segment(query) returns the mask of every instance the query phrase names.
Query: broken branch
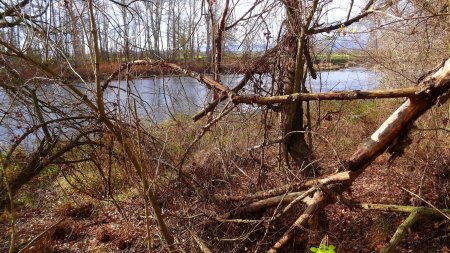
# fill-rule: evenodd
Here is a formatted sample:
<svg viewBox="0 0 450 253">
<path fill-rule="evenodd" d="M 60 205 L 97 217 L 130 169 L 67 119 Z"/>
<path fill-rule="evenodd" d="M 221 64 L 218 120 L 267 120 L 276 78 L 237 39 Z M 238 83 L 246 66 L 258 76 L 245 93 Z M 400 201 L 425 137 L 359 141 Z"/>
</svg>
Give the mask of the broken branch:
<svg viewBox="0 0 450 253">
<path fill-rule="evenodd" d="M 362 91 L 358 90 L 350 91 L 326 92 L 320 93 L 296 93 L 287 95 L 266 97 L 260 96 L 251 95 L 233 96 L 233 103 L 255 104 L 264 105 L 293 103 L 297 101 L 310 101 L 314 100 L 318 101 L 323 100 L 344 100 L 367 99 L 395 98 L 408 97 L 415 97 L 418 89 L 414 87 L 407 88 L 384 90 L 378 90 Z"/>
</svg>

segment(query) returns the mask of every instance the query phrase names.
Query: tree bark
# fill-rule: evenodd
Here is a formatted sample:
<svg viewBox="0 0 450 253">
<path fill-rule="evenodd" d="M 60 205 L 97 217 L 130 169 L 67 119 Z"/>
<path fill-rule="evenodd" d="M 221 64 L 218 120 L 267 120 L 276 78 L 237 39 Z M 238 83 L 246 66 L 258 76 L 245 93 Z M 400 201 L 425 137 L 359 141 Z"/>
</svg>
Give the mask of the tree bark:
<svg viewBox="0 0 450 253">
<path fill-rule="evenodd" d="M 416 94 L 419 90 L 414 87 L 406 88 L 384 90 L 376 90 L 362 91 L 358 90 L 350 91 L 326 92 L 318 93 L 295 93 L 287 95 L 266 97 L 251 95 L 233 96 L 233 102 L 238 103 L 266 105 L 293 103 L 298 103 L 298 101 L 310 101 L 333 100 L 344 100 L 367 99 L 397 98 L 408 97 L 412 98 L 416 96 Z"/>
<path fill-rule="evenodd" d="M 301 17 L 299 10 L 299 4 L 298 0 L 285 1 L 285 5 L 287 14 L 287 32 L 285 42 L 284 52 L 286 57 L 284 60 L 285 71 L 282 78 L 284 90 L 284 94 L 300 93 L 303 77 L 304 62 L 302 60 L 302 55 L 304 47 L 305 34 L 301 33 L 302 26 Z M 289 105 L 283 108 L 283 127 L 282 132 L 283 136 L 288 136 L 283 144 L 283 151 L 286 163 L 289 167 L 289 154 L 297 165 L 301 167 L 306 159 L 309 149 L 304 137 L 303 114 L 303 105 L 301 101 Z M 288 134 L 291 132 L 297 132 L 294 134 Z"/>
</svg>

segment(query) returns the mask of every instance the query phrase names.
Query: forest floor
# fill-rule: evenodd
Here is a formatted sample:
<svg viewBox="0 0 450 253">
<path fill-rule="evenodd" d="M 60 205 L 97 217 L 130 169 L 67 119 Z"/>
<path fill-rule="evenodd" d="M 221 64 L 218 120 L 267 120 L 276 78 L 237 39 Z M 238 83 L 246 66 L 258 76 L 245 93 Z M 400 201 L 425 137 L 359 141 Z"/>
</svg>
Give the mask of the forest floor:
<svg viewBox="0 0 450 253">
<path fill-rule="evenodd" d="M 213 252 L 265 252 L 291 224 L 304 207 L 298 206 L 290 214 L 271 226 L 259 223 L 221 223 L 217 217 L 238 207 L 240 203 L 223 203 L 212 196 L 225 195 L 236 196 L 303 180 L 299 173 L 277 168 L 277 147 L 268 148 L 264 154 L 265 160 L 263 166 L 258 158 L 261 154 L 254 156 L 245 151 L 250 146 L 242 144 L 245 138 L 255 145 L 250 135 L 261 136 L 261 129 L 256 128 L 262 118 L 253 115 L 252 120 L 231 118 L 223 122 L 224 129 L 219 126 L 210 134 L 185 166 L 184 172 L 196 180 L 204 193 L 199 193 L 191 186 L 175 178 L 158 189 L 158 199 L 163 211 L 163 215 L 176 239 L 176 244 L 186 252 L 200 252 L 197 244 L 191 239 L 194 234 L 203 239 Z M 164 252 L 155 222 L 151 220 L 148 242 L 147 237 L 144 203 L 134 181 L 124 180 L 115 191 L 115 201 L 100 195 L 98 181 L 84 182 L 83 187 L 75 187 L 66 180 L 74 173 L 68 171 L 63 174 L 58 170 L 48 170 L 30 183 L 18 196 L 15 214 L 16 246 L 19 250 L 34 238 L 38 237 L 24 252 Z M 450 159 L 448 132 L 418 131 L 412 135 L 413 142 L 404 155 L 388 166 L 388 155 L 382 155 L 357 179 L 346 196 L 354 200 L 367 203 L 427 206 L 424 202 L 403 189 L 408 189 L 439 208 L 450 208 L 450 170 L 447 163 Z M 329 228 L 314 232 L 306 229 L 298 232 L 285 252 L 309 252 L 310 246 L 317 246 L 326 235 L 339 252 L 364 253 L 377 252 L 387 243 L 407 214 L 353 209 L 338 203 L 327 206 L 325 210 L 327 219 L 321 221 Z M 322 168 L 333 168 L 340 158 L 335 156 L 335 152 L 342 158 L 348 157 L 359 143 L 375 129 L 398 103 L 384 104 L 376 102 L 336 102 L 335 107 L 344 108 L 339 115 L 330 114 L 317 130 L 321 134 L 327 133 L 327 141 L 315 139 L 314 153 Z M 450 252 L 450 221 L 437 217 L 419 219 L 398 247 L 396 252 L 427 252 L 445 253 Z M 0 252 L 8 252 L 11 216 L 4 212 L 0 218 Z M 170 137 L 179 140 L 197 126 L 188 129 L 180 122 L 165 122 L 165 130 L 175 136 Z M 273 214 L 273 208 L 263 213 L 248 218 L 255 219 Z M 221 142 L 221 148 L 211 148 L 209 141 Z M 256 187 L 256 179 L 264 171 L 260 187 Z M 326 175 L 333 171 L 318 168 L 319 174 Z M 418 125 L 428 124 L 429 118 L 420 121 Z M 375 109 L 381 106 L 387 110 L 381 113 Z M 92 172 L 86 171 L 81 173 L 88 178 Z M 433 117 L 440 118 L 435 111 Z"/>
<path fill-rule="evenodd" d="M 121 211 L 109 203 L 100 203 L 74 191 L 66 192 L 66 201 L 61 201 L 61 186 L 55 185 L 44 190 L 35 189 L 32 195 L 33 203 L 26 203 L 19 207 L 16 214 L 16 228 L 18 244 L 23 246 L 39 234 L 45 232 L 33 245 L 23 252 L 146 252 L 144 204 L 135 191 L 131 191 L 125 200 L 119 203 Z M 330 243 L 337 247 L 337 252 L 377 252 L 387 243 L 399 224 L 406 218 L 407 214 L 360 210 L 352 210 L 341 204 L 335 204 L 326 208 L 329 230 L 320 232 L 318 237 L 311 239 L 306 232 L 296 236 L 297 243 L 286 252 L 310 252 L 304 249 L 314 245 L 304 245 L 307 242 L 318 245 L 323 235 L 328 235 Z M 416 182 L 408 169 L 398 168 L 388 168 L 377 161 L 353 184 L 351 198 L 367 203 L 400 204 L 411 205 L 421 203 L 399 187 L 414 189 Z M 443 253 L 450 252 L 450 228 L 448 220 L 436 218 L 421 218 L 398 247 L 396 252 L 430 252 Z M 170 225 L 184 227 L 187 214 L 200 215 L 196 210 L 205 210 L 204 203 L 200 204 L 200 200 L 194 196 L 183 196 L 182 204 L 175 195 L 162 197 L 166 201 L 175 201 L 166 207 L 170 210 L 178 210 L 165 214 Z M 448 196 L 439 196 L 443 186 L 448 188 L 449 173 L 444 171 L 431 172 L 432 179 L 424 180 L 422 195 L 426 200 L 432 200 L 438 207 L 448 202 Z M 155 234 L 156 228 L 153 224 L 151 230 L 153 238 L 152 252 L 160 252 L 160 239 Z M 0 252 L 7 252 L 9 233 L 1 233 L 0 238 Z M 222 251 L 213 252 L 248 252 L 245 245 L 250 242 L 241 242 L 239 247 L 233 246 Z M 9 220 L 4 216 L 0 222 L 0 231 L 8 231 Z M 207 241 L 209 229 L 216 230 L 205 223 L 202 233 Z M 209 207 L 211 214 L 225 212 L 226 208 Z M 195 245 L 189 245 L 193 248 L 183 248 L 187 252 L 199 252 Z M 443 180 L 441 185 L 427 185 L 436 179 Z M 245 233 L 247 229 L 235 229 L 231 234 Z M 255 241 L 262 236 L 255 231 L 252 235 Z M 237 184 L 232 187 L 238 192 L 244 190 Z M 275 234 L 268 238 L 267 244 L 275 238 Z M 187 207 L 186 203 L 193 203 L 192 207 Z M 191 210 L 182 210 L 177 208 L 185 207 Z M 218 225 L 221 229 L 225 229 L 226 225 Z M 213 244 L 210 249 L 218 249 Z M 419 175 L 426 172 L 418 170 Z M 217 232 L 210 231 L 212 236 Z M 446 173 L 446 179 L 441 176 Z M 188 245 L 180 241 L 183 246 Z M 227 230 L 234 228 L 228 226 Z"/>
</svg>

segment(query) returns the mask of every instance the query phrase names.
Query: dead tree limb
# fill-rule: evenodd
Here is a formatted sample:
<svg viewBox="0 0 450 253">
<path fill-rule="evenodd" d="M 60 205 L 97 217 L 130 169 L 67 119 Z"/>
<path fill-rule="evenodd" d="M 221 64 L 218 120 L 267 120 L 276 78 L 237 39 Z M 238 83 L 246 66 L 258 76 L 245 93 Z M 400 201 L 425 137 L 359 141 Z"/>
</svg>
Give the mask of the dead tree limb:
<svg viewBox="0 0 450 253">
<path fill-rule="evenodd" d="M 206 115 L 211 111 L 214 110 L 217 105 L 221 102 L 228 98 L 228 94 L 224 93 L 223 93 L 216 99 L 210 103 L 203 109 L 193 116 L 192 119 L 195 121 L 197 121 Z M 231 90 L 232 93 L 236 93 L 242 89 L 252 77 L 255 73 L 251 71 L 246 73 L 245 73 L 244 77 L 241 80 L 238 85 L 237 85 L 232 89 Z"/>
<path fill-rule="evenodd" d="M 404 206 L 387 205 L 373 204 L 360 204 L 361 208 L 368 209 L 390 211 L 409 212 L 410 214 L 398 227 L 396 231 L 390 240 L 380 252 L 381 253 L 387 253 L 394 252 L 395 249 L 408 232 L 408 230 L 417 220 L 420 216 L 427 215 L 440 216 L 444 213 L 450 214 L 450 209 L 438 209 L 422 207 Z"/>
<path fill-rule="evenodd" d="M 34 243 L 47 233 L 52 229 L 58 225 L 66 219 L 68 217 L 64 217 L 59 220 L 43 231 L 26 244 L 22 249 L 18 251 L 18 253 L 22 253 L 23 252 L 30 247 Z"/>
<path fill-rule="evenodd" d="M 271 253 L 276 253 L 280 249 L 281 249 L 289 242 L 290 242 L 297 228 L 303 225 L 309 218 L 313 216 L 317 209 L 321 207 L 326 203 L 327 199 L 324 194 L 320 190 L 314 194 L 312 203 L 309 204 L 306 209 L 283 235 L 272 247 L 268 252 Z"/>
<path fill-rule="evenodd" d="M 319 34 L 325 32 L 331 32 L 331 31 L 339 29 L 339 28 L 348 26 L 359 21 L 363 18 L 369 15 L 375 11 L 371 9 L 373 5 L 375 2 L 375 0 L 370 0 L 361 11 L 359 14 L 352 18 L 346 18 L 348 19 L 344 22 L 340 22 L 326 27 L 318 28 L 320 27 L 314 27 L 308 30 L 308 34 Z M 383 8 L 378 8 L 378 10 L 382 9 Z"/>
<path fill-rule="evenodd" d="M 423 114 L 430 108 L 438 103 L 444 103 L 448 100 L 450 91 L 450 59 L 447 60 L 441 64 L 437 71 L 426 76 L 419 84 L 420 89 L 416 96 L 408 99 L 373 133 L 369 140 L 362 144 L 350 158 L 344 163 L 344 167 L 352 176 L 345 182 L 328 185 L 324 190 L 340 194 L 348 189 L 359 174 L 372 163 L 372 162 L 395 142 L 396 138 L 405 132 L 409 131 L 411 125 Z M 332 196 L 323 197 L 317 199 L 316 206 L 309 206 L 305 212 L 278 241 L 271 249 L 270 252 L 276 252 L 287 244 L 292 238 L 294 231 L 298 226 L 299 221 L 303 223 L 302 216 L 311 216 L 311 214 L 320 204 L 323 207 L 332 202 Z"/>
<path fill-rule="evenodd" d="M 415 209 L 415 210 L 410 213 L 410 214 L 399 226 L 389 242 L 380 252 L 381 253 L 388 253 L 393 252 L 400 242 L 408 232 L 408 230 L 417 220 L 420 216 L 421 214 L 419 209 Z"/>
<path fill-rule="evenodd" d="M 327 185 L 333 183 L 346 182 L 355 178 L 360 174 L 348 171 L 344 171 L 339 173 L 333 174 L 326 177 L 308 180 L 302 182 L 298 182 L 284 185 L 273 189 L 262 191 L 257 192 L 252 194 L 248 194 L 243 196 L 215 196 L 216 199 L 223 201 L 249 201 L 262 200 L 267 199 L 273 197 L 277 197 L 279 198 L 289 192 L 296 194 L 300 191 L 306 190 L 306 189 L 320 185 Z"/>
<path fill-rule="evenodd" d="M 314 100 L 318 101 L 323 100 L 344 100 L 367 99 L 396 98 L 406 97 L 411 98 L 417 96 L 418 89 L 414 87 L 406 88 L 384 90 L 376 90 L 362 91 L 358 90 L 350 91 L 326 92 L 318 93 L 296 93 L 287 95 L 266 97 L 260 96 L 251 95 L 233 96 L 233 103 L 256 104 L 263 105 L 282 104 L 293 103 L 299 101 L 310 101 Z"/>
<path fill-rule="evenodd" d="M 232 212 L 226 214 L 221 216 L 220 219 L 228 219 L 232 217 L 247 215 L 257 213 L 268 209 L 276 206 L 280 204 L 287 204 L 293 201 L 300 196 L 304 194 L 304 192 L 292 192 L 294 193 L 289 193 L 256 201 L 247 205 L 238 208 Z"/>
<path fill-rule="evenodd" d="M 191 230 L 189 230 L 190 233 L 195 242 L 198 244 L 198 248 L 199 247 L 201 252 L 206 253 L 212 253 L 212 252 L 207 246 L 205 242 L 199 237 L 195 231 Z"/>
<path fill-rule="evenodd" d="M 277 217 L 289 211 L 293 206 L 294 205 L 300 201 L 301 201 L 307 197 L 307 196 L 311 195 L 317 191 L 322 187 L 320 186 L 316 187 L 312 187 L 296 198 L 289 203 L 282 211 Z"/>
<path fill-rule="evenodd" d="M 239 83 L 233 88 L 231 90 L 232 93 L 235 94 L 245 87 L 245 86 L 251 79 L 255 73 L 257 73 L 261 66 L 265 64 L 279 48 L 276 46 L 269 50 L 262 56 L 252 64 L 251 68 L 247 71 L 245 73 L 243 77 Z M 228 98 L 228 93 L 223 93 L 218 98 L 213 101 L 207 106 L 192 117 L 195 122 L 199 120 L 210 112 L 215 109 L 218 104 Z"/>
<path fill-rule="evenodd" d="M 385 211 L 392 212 L 401 212 L 410 213 L 420 208 L 421 214 L 426 215 L 432 215 L 447 217 L 442 215 L 443 214 L 450 214 L 450 209 L 438 209 L 423 207 L 411 206 L 391 205 L 381 204 L 361 203 L 355 202 L 349 203 L 345 202 L 343 203 L 351 207 L 364 209 L 367 210 Z"/>
<path fill-rule="evenodd" d="M 220 83 L 206 76 L 187 69 L 182 68 L 178 65 L 160 60 L 136 60 L 134 61 L 122 64 L 119 69 L 112 73 L 105 81 L 102 86 L 102 90 L 106 89 L 111 81 L 118 76 L 127 69 L 128 70 L 134 66 L 151 66 L 149 67 L 157 66 L 166 67 L 175 71 L 179 73 L 193 78 L 197 80 L 203 84 L 209 89 L 215 89 L 221 92 L 227 93 L 228 89 Z"/>
<path fill-rule="evenodd" d="M 232 89 L 230 89 L 222 84 L 206 76 L 181 67 L 175 64 L 162 61 L 156 61 L 138 60 L 124 64 L 116 71 L 110 75 L 102 85 L 102 90 L 106 89 L 111 81 L 127 69 L 137 65 L 156 66 L 160 66 L 169 68 L 181 74 L 194 78 L 203 84 L 209 89 L 219 91 L 221 95 L 201 111 L 192 117 L 194 121 L 198 120 L 216 107 L 219 103 L 227 98 L 231 97 L 233 102 L 236 104 L 242 103 L 247 104 L 254 104 L 265 105 L 293 103 L 297 101 L 343 100 L 368 99 L 395 98 L 399 98 L 403 97 L 412 98 L 418 95 L 419 89 L 415 87 L 397 89 L 361 91 L 360 90 L 316 93 L 296 93 L 287 95 L 266 97 L 253 95 L 236 95 L 237 92 L 243 88 L 252 77 L 264 57 L 256 61 L 250 72 L 246 72 L 238 85 Z"/>
</svg>

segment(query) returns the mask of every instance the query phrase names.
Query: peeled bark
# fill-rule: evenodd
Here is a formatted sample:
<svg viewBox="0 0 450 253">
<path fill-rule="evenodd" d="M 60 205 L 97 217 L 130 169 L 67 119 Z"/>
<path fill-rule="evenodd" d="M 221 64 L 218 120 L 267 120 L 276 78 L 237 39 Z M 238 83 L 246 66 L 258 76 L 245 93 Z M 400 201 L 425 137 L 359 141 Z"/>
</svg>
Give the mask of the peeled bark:
<svg viewBox="0 0 450 253">
<path fill-rule="evenodd" d="M 395 145 L 400 136 L 406 136 L 411 126 L 420 116 L 437 103 L 443 103 L 447 101 L 449 97 L 450 81 L 450 59 L 447 59 L 436 72 L 431 74 L 424 78 L 422 82 L 418 85 L 419 90 L 415 96 L 406 100 L 372 135 L 365 143 L 358 148 L 358 149 L 346 163 L 346 169 L 353 171 L 362 170 L 392 145 Z"/>
</svg>

